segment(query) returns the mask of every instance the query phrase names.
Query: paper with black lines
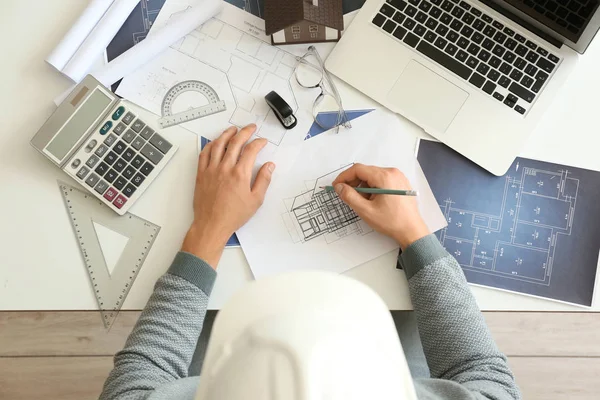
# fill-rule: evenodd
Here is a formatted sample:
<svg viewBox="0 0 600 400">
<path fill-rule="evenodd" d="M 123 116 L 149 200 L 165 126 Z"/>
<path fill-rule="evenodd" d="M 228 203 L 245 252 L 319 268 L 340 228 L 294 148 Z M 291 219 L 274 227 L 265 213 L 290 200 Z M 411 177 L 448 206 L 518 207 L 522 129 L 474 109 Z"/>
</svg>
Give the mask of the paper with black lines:
<svg viewBox="0 0 600 400">
<path fill-rule="evenodd" d="M 414 155 L 415 138 L 408 133 L 412 128 L 409 124 L 390 112 L 377 110 L 353 120 L 353 129 L 345 129 L 339 133 L 327 132 L 303 142 L 293 165 L 282 174 L 276 169 L 264 203 L 255 216 L 236 233 L 255 278 L 291 270 L 306 269 L 318 269 L 341 273 L 398 248 L 397 242 L 374 231 L 333 193 L 320 190 L 319 186 L 329 185 L 341 171 L 357 162 L 367 164 L 398 168 L 403 171 L 419 194 L 417 199 L 421 213 L 432 232 L 446 226 L 445 220 Z"/>
<path fill-rule="evenodd" d="M 98 71 L 94 73 L 94 76 L 107 87 L 133 72 L 139 67 L 148 63 L 167 48 L 217 14 L 222 8 L 222 0 L 200 0 L 195 6 L 182 13 L 175 16 L 171 19 L 163 26 L 157 29 L 153 29 L 146 39 L 136 45 L 110 62 Z"/>
</svg>

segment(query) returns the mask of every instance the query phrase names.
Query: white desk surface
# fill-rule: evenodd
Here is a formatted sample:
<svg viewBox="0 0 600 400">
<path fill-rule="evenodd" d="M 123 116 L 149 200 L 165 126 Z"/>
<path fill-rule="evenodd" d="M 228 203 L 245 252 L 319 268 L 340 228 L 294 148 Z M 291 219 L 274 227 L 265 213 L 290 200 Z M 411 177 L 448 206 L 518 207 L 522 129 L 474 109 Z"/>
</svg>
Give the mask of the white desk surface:
<svg viewBox="0 0 600 400">
<path fill-rule="evenodd" d="M 89 310 L 97 307 L 56 181 L 60 179 L 69 182 L 69 178 L 29 145 L 29 141 L 55 108 L 53 100 L 69 86 L 69 81 L 45 63 L 44 59 L 88 3 L 81 0 L 59 0 L 36 2 L 5 0 L 0 18 L 0 47 L 3 57 L 0 66 L 0 240 L 0 310 Z M 600 124 L 597 117 L 600 91 L 600 37 L 580 60 L 578 67 L 522 153 L 523 156 L 596 170 L 600 170 Z M 161 226 L 159 237 L 128 296 L 124 309 L 141 309 L 145 304 L 156 280 L 168 267 L 181 242 L 192 217 L 191 204 L 197 153 L 196 136 L 176 126 L 164 132 L 168 139 L 179 144 L 180 148 L 174 158 L 145 194 L 130 211 Z M 395 253 L 390 253 L 346 273 L 372 286 L 384 299 L 391 309 L 411 309 L 404 272 L 394 269 Z M 583 310 L 578 307 L 479 287 L 471 287 L 482 310 Z M 241 249 L 227 249 L 218 268 L 219 274 L 210 303 L 210 308 L 219 308 L 233 292 L 252 277 Z M 146 112 L 138 111 L 149 122 L 157 119 Z M 600 302 L 596 301 L 592 310 L 600 311 Z"/>
</svg>

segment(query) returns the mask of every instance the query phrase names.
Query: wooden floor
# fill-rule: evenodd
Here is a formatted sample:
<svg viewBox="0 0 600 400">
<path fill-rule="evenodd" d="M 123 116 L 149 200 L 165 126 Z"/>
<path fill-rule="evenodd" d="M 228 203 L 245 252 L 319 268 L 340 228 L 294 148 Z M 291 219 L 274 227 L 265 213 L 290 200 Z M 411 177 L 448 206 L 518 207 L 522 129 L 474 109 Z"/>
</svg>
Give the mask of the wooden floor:
<svg viewBox="0 0 600 400">
<path fill-rule="evenodd" d="M 20 400 L 39 399 L 83 400 L 97 398 L 106 377 L 112 366 L 112 355 L 122 347 L 139 314 L 133 311 L 121 312 L 112 330 L 108 333 L 104 330 L 97 312 L 0 312 L 0 399 Z M 600 313 L 559 313 L 485 312 L 485 317 L 500 348 L 507 355 L 525 399 L 556 400 L 600 399 Z"/>
</svg>

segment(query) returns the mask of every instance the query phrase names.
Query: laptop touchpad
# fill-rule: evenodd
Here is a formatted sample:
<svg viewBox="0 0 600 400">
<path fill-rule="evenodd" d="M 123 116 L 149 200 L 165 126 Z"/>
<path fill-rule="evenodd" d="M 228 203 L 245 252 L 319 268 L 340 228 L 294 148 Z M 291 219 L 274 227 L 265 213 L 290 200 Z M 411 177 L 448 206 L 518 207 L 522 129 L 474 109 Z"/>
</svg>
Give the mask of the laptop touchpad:
<svg viewBox="0 0 600 400">
<path fill-rule="evenodd" d="M 414 60 L 411 60 L 387 95 L 388 100 L 393 104 L 395 111 L 408 117 L 413 120 L 437 131 L 444 132 L 448 127 L 468 97 L 468 93 L 431 70 Z"/>
</svg>

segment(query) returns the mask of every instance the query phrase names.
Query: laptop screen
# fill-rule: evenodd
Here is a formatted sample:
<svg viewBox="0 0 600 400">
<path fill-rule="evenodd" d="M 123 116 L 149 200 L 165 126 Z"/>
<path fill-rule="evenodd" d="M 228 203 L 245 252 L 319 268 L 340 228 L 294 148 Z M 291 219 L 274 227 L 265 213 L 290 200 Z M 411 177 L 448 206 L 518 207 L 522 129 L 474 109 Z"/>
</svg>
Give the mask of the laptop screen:
<svg viewBox="0 0 600 400">
<path fill-rule="evenodd" d="M 530 17 L 525 19 L 531 21 L 540 28 L 578 52 L 583 53 L 600 27 L 600 13 L 599 6 L 600 0 L 494 0 L 494 2 L 511 12 L 516 14 L 514 8 Z"/>
</svg>

